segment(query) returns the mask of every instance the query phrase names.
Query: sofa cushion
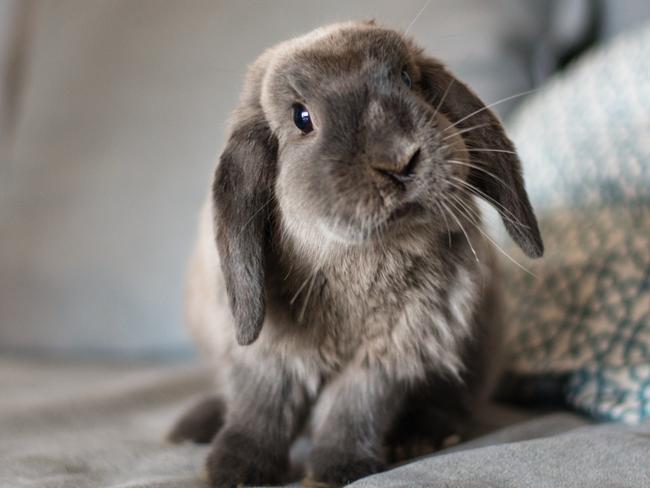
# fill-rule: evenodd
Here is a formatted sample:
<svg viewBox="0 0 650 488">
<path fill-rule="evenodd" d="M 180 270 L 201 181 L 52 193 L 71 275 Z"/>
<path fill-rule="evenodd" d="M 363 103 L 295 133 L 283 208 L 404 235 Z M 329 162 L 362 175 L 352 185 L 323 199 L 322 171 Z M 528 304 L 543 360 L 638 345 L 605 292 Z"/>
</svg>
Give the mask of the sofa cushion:
<svg viewBox="0 0 650 488">
<path fill-rule="evenodd" d="M 640 30 L 626 34 L 606 46 L 587 55 L 523 105 L 513 118 L 511 133 L 519 149 L 524 164 L 529 193 L 539 216 L 547 252 L 543 260 L 523 262 L 536 276 L 529 275 L 512 266 L 506 266 L 511 331 L 509 344 L 513 354 L 509 369 L 514 376 L 526 379 L 516 383 L 519 398 L 536 402 L 552 397 L 601 419 L 613 419 L 635 423 L 650 414 L 650 191 L 650 55 L 650 24 Z"/>
</svg>

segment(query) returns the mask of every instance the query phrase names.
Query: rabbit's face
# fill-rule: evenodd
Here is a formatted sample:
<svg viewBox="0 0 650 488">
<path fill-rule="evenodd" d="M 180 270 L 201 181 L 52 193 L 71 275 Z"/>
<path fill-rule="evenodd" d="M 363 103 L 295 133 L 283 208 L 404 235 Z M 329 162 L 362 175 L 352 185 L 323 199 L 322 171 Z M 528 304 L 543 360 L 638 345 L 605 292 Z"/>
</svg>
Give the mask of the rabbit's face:
<svg viewBox="0 0 650 488">
<path fill-rule="evenodd" d="M 263 90 L 263 106 L 278 141 L 276 193 L 284 223 L 291 232 L 310 242 L 354 243 L 374 238 L 380 231 L 383 239 L 397 229 L 425 222 L 441 224 L 441 205 L 445 205 L 445 192 L 454 191 L 454 178 L 465 180 L 468 167 L 451 161 L 465 159 L 467 155 L 463 141 L 442 110 L 437 110 L 426 98 L 414 49 L 396 32 L 371 26 L 361 29 L 357 26 L 353 29 L 341 29 L 309 43 L 278 63 L 266 78 Z M 462 198 L 464 193 L 460 191 L 455 198 Z"/>
<path fill-rule="evenodd" d="M 291 235 L 294 242 L 325 257 L 340 243 L 354 245 L 377 238 L 389 249 L 391 236 L 409 235 L 412 228 L 421 227 L 421 236 L 434 239 L 461 226 L 460 219 L 476 223 L 478 216 L 467 203 L 475 195 L 487 200 L 500 212 L 507 231 L 528 256 L 537 257 L 543 253 L 543 243 L 523 183 L 519 160 L 499 121 L 471 90 L 399 33 L 367 23 L 347 23 L 321 29 L 268 50 L 250 68 L 239 106 L 233 113 L 231 132 L 215 172 L 212 191 L 217 244 L 240 345 L 255 341 L 264 321 L 266 261 L 271 221 L 280 221 L 282 235 Z"/>
</svg>

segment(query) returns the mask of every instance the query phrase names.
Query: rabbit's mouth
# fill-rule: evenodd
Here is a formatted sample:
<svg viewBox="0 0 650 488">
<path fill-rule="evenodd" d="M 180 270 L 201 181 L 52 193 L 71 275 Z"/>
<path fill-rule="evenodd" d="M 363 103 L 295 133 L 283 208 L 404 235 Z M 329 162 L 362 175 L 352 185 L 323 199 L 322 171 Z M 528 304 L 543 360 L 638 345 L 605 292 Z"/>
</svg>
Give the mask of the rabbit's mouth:
<svg viewBox="0 0 650 488">
<path fill-rule="evenodd" d="M 384 217 L 374 220 L 361 221 L 347 224 L 332 224 L 324 219 L 318 220 L 318 228 L 325 239 L 330 242 L 347 245 L 357 245 L 369 242 L 376 238 L 384 238 L 390 233 L 400 229 L 405 224 L 409 225 L 419 222 L 425 215 L 425 208 L 419 204 L 414 202 L 409 202 L 396 208 Z"/>
<path fill-rule="evenodd" d="M 390 224 L 401 221 L 406 218 L 413 220 L 417 219 L 423 215 L 425 210 L 423 206 L 418 203 L 414 202 L 408 202 L 394 209 L 387 218 L 385 222 L 386 224 Z"/>
</svg>

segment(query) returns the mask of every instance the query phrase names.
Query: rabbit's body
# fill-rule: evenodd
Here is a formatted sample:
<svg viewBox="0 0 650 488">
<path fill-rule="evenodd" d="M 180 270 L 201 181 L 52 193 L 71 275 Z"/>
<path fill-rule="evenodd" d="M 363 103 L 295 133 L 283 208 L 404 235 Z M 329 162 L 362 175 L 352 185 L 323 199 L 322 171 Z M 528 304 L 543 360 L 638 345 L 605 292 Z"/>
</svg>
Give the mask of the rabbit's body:
<svg viewBox="0 0 650 488">
<path fill-rule="evenodd" d="M 479 232 L 468 228 L 468 237 L 480 258 L 476 260 L 461 232 L 441 235 L 442 243 L 431 240 L 431 229 L 424 225 L 418 231 L 352 248 L 336 245 L 327 261 L 321 263 L 317 257 L 296 259 L 296 247 L 285 241 L 280 250 L 269 250 L 271 266 L 267 284 L 269 297 L 264 328 L 256 342 L 247 347 L 238 346 L 214 237 L 212 212 L 209 205 L 202 212 L 199 237 L 190 268 L 187 319 L 188 325 L 198 344 L 214 362 L 220 376 L 231 366 L 233 360 L 258 362 L 265 357 L 281 362 L 287 372 L 296 376 L 313 395 L 328 381 L 344 368 L 365 366 L 385 370 L 386 374 L 414 383 L 425 378 L 432 371 L 441 377 L 459 377 L 466 372 L 462 357 L 467 348 L 467 341 L 475 339 L 476 314 L 487 309 L 483 302 L 488 294 L 493 300 L 493 253 Z"/>
<path fill-rule="evenodd" d="M 498 364 L 499 312 L 492 251 L 481 227 L 475 194 L 487 199 L 500 210 L 509 233 L 530 256 L 540 255 L 543 247 L 519 172 L 519 162 L 498 121 L 468 89 L 399 34 L 370 24 L 350 23 L 322 29 L 267 51 L 251 68 L 228 143 L 217 168 L 210 201 L 203 210 L 198 241 L 189 271 L 187 321 L 198 343 L 214 363 L 220 401 L 210 403 L 226 418 L 215 422 L 215 414 L 200 408 L 180 422 L 173 438 L 197 437 L 203 422 L 218 430 L 208 462 L 209 479 L 218 486 L 279 481 L 286 469 L 290 444 L 309 419 L 314 447 L 308 463 L 308 474 L 318 481 L 338 485 L 378 470 L 386 463 L 385 446 L 412 440 L 438 442 L 458 426 L 457 422 L 485 397 Z M 480 164 L 470 160 L 470 153 L 490 146 Z"/>
</svg>

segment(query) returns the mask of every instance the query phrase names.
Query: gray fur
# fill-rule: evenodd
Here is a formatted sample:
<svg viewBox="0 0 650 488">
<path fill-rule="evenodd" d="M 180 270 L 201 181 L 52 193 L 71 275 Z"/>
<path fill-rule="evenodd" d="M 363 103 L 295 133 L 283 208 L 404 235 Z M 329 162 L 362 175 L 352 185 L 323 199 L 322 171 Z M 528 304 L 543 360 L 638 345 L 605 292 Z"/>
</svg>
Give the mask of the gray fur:
<svg viewBox="0 0 650 488">
<path fill-rule="evenodd" d="M 338 486 L 384 467 L 386 443 L 406 443 L 426 432 L 434 435 L 431 418 L 441 419 L 439 433 L 455 429 L 488 392 L 498 356 L 498 294 L 494 286 L 494 258 L 482 233 L 475 193 L 498 207 L 514 240 L 531 256 L 542 255 L 542 241 L 523 186 L 519 161 L 496 117 L 488 109 L 453 125 L 484 104 L 446 70 L 400 34 L 368 23 L 347 23 L 324 28 L 270 49 L 251 68 L 239 108 L 234 113 L 230 138 L 216 171 L 212 203 L 205 211 L 189 277 L 188 316 L 190 328 L 213 360 L 226 407 L 224 428 L 214 438 L 207 471 L 214 486 L 279 482 L 285 472 L 289 447 L 309 417 L 314 445 L 307 473 L 314 480 Z M 290 111 L 294 103 L 303 103 L 311 112 L 315 131 L 304 135 L 294 126 Z M 472 154 L 472 149 L 491 147 L 509 152 Z M 405 65 L 414 84 L 409 89 L 400 78 Z"/>
</svg>

